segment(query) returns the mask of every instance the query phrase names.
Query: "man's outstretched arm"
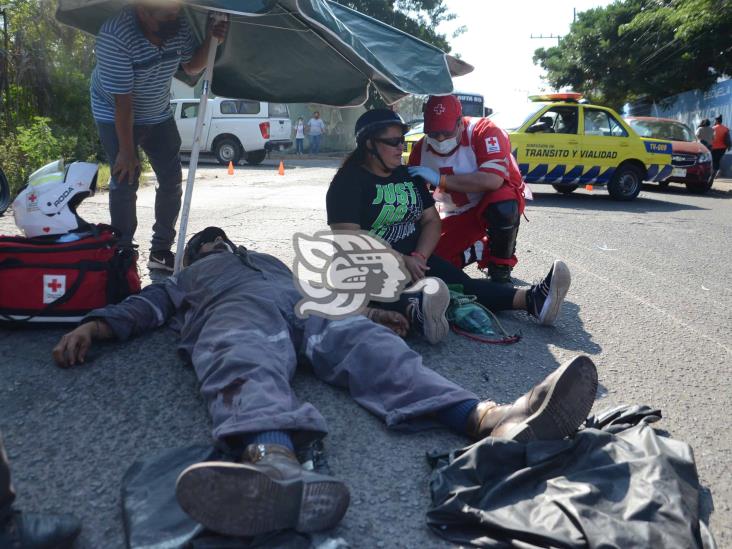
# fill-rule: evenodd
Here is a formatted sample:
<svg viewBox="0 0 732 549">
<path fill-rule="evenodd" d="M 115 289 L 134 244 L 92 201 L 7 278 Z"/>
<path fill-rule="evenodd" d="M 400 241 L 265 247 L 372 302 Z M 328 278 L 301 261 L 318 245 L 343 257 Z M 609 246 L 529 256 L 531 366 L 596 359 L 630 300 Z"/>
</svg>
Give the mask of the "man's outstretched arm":
<svg viewBox="0 0 732 549">
<path fill-rule="evenodd" d="M 59 367 L 66 368 L 83 363 L 90 348 L 93 340 L 97 340 L 110 339 L 114 337 L 111 327 L 103 320 L 95 318 L 79 326 L 63 336 L 52 352 L 54 360 Z"/>
<path fill-rule="evenodd" d="M 176 311 L 175 301 L 179 301 L 177 294 L 179 290 L 171 279 L 164 283 L 151 285 L 143 289 L 141 293 L 127 298 L 121 303 L 94 310 L 83 319 L 81 325 L 63 336 L 53 351 L 53 358 L 59 367 L 67 367 L 83 363 L 93 341 L 107 339 L 126 340 L 137 335 L 151 331 L 163 325 Z"/>
</svg>

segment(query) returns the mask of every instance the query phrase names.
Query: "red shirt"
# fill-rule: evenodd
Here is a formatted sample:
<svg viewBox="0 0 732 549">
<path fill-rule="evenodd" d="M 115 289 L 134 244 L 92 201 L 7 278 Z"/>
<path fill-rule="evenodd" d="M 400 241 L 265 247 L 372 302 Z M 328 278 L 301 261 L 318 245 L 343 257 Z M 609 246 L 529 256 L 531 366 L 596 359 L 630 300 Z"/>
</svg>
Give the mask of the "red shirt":
<svg viewBox="0 0 732 549">
<path fill-rule="evenodd" d="M 498 175 L 504 179 L 504 185 L 510 185 L 523 192 L 524 184 L 519 168 L 511 152 L 509 135 L 486 118 L 463 117 L 464 128 L 459 145 L 456 150 L 449 155 L 441 155 L 433 150 L 423 138 L 413 146 L 408 164 L 427 166 L 445 174 L 467 174 L 479 171 Z M 435 190 L 433 196 L 436 202 L 436 207 L 442 218 L 463 213 L 479 203 L 484 193 L 480 192 L 467 193 L 450 191 L 446 192 Z"/>
</svg>

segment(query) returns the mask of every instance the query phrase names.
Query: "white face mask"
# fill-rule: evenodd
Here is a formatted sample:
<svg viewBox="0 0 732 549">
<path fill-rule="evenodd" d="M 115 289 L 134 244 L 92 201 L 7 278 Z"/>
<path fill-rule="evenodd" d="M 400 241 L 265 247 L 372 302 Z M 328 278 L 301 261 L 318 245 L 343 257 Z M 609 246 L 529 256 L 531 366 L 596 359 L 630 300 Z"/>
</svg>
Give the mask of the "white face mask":
<svg viewBox="0 0 732 549">
<path fill-rule="evenodd" d="M 453 151 L 459 144 L 457 136 L 440 141 L 436 139 L 426 136 L 426 143 L 435 151 L 440 154 L 447 154 Z"/>
</svg>

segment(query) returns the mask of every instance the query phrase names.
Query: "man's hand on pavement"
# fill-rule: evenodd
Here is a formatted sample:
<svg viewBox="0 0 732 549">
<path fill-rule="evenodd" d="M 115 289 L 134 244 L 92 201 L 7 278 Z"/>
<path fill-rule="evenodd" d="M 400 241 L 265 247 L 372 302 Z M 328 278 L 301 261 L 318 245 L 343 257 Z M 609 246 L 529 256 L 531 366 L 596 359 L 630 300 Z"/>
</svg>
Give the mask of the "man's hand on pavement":
<svg viewBox="0 0 732 549">
<path fill-rule="evenodd" d="M 83 363 L 91 345 L 94 334 L 97 329 L 94 322 L 87 322 L 78 327 L 63 336 L 52 352 L 54 360 L 59 367 L 64 368 Z"/>
<path fill-rule="evenodd" d="M 125 183 L 132 185 L 136 182 L 140 174 L 141 169 L 139 160 L 136 154 L 132 153 L 123 153 L 121 150 L 118 154 L 113 167 L 112 168 L 112 173 L 119 183 Z"/>
<path fill-rule="evenodd" d="M 87 322 L 64 335 L 52 351 L 53 359 L 59 367 L 65 368 L 84 363 L 88 352 L 91 346 L 92 341 L 96 339 L 108 339 L 114 336 L 111 328 L 107 322 L 102 319 L 94 319 L 93 321 Z"/>
<path fill-rule="evenodd" d="M 375 308 L 368 308 L 366 314 L 369 319 L 390 329 L 401 337 L 406 337 L 409 329 L 409 321 L 399 312 Z"/>
<path fill-rule="evenodd" d="M 437 187 L 439 184 L 440 176 L 439 172 L 431 168 L 424 166 L 410 166 L 408 168 L 409 174 L 413 177 L 420 177 L 426 181 L 430 186 Z"/>
</svg>

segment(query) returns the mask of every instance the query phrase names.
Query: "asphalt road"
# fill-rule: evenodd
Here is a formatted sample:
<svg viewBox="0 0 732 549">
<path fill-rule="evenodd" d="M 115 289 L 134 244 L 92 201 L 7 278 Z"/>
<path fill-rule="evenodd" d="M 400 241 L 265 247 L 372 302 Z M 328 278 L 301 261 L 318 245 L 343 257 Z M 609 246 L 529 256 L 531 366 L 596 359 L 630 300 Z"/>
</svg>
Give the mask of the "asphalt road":
<svg viewBox="0 0 732 549">
<path fill-rule="evenodd" d="M 634 203 L 614 203 L 602 189 L 565 196 L 535 185 L 536 200 L 529 205 L 519 236 L 517 278 L 525 284 L 543 276 L 554 257 L 567 261 L 574 279 L 558 326 L 544 329 L 519 312 L 500 315 L 509 330 L 521 330 L 524 340 L 513 346 L 486 346 L 451 335 L 447 343 L 433 349 L 415 340 L 428 366 L 484 396 L 504 401 L 513 400 L 565 360 L 580 352 L 591 355 L 598 365 L 601 388 L 596 410 L 622 403 L 641 403 L 661 407 L 665 417 L 658 426 L 693 446 L 705 492 L 702 505 L 720 547 L 732 547 L 732 494 L 730 414 L 732 407 L 732 270 L 730 258 L 732 235 L 732 182 L 722 182 L 706 196 L 689 195 L 681 187 L 664 190 L 648 186 Z M 165 448 L 209 441 L 209 423 L 193 372 L 175 357 L 175 335 L 164 330 L 142 338 L 133 344 L 104 344 L 96 348 L 88 365 L 61 371 L 51 363 L 50 351 L 62 330 L 0 331 L 0 426 L 11 461 L 21 509 L 71 511 L 83 519 L 84 529 L 76 548 L 116 548 L 124 545 L 119 492 L 121 475 L 136 460 Z M 445 547 L 425 526 L 424 515 L 428 505 L 426 450 L 457 448 L 467 441 L 441 430 L 409 435 L 390 432 L 343 393 L 301 372 L 294 382 L 300 398 L 315 403 L 329 422 L 331 431 L 326 441 L 330 466 L 352 489 L 352 504 L 342 524 L 332 534 L 357 547 Z M 237 242 L 292 262 L 291 234 L 295 231 L 314 231 L 325 227 L 324 194 L 337 164 L 335 160 L 288 161 L 285 176 L 277 176 L 275 160 L 258 167 L 238 167 L 234 177 L 218 166 L 201 167 L 194 197 L 190 231 L 217 223 Z M 144 258 L 152 224 L 153 187 L 146 187 L 139 194 L 140 229 L 138 235 Z M 89 221 L 108 221 L 105 194 L 86 200 L 80 211 Z M 0 233 L 15 233 L 11 215 L 0 218 Z"/>
</svg>

